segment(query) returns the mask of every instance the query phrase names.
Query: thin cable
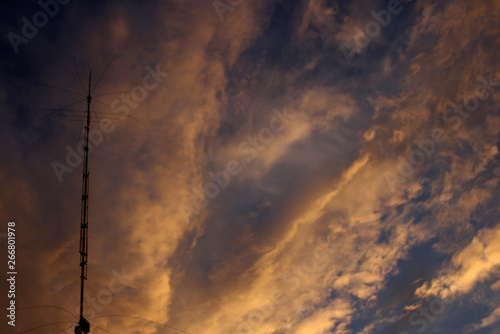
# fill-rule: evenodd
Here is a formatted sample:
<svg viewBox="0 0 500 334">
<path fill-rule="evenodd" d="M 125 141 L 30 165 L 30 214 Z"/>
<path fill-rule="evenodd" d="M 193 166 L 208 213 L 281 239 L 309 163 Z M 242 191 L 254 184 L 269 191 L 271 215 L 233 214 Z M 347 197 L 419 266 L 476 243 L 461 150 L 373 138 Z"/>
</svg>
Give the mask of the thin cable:
<svg viewBox="0 0 500 334">
<path fill-rule="evenodd" d="M 112 63 L 116 57 L 116 55 L 115 55 L 108 64 L 106 68 L 103 73 L 102 73 L 95 86 L 91 89 L 89 94 L 93 93 L 93 92 L 97 87 L 100 82 L 100 81 L 109 68 Z"/>
<path fill-rule="evenodd" d="M 80 120 L 85 119 L 85 118 L 79 115 L 65 114 L 59 114 L 57 115 L 52 116 L 55 117 L 62 117 L 70 119 L 75 119 Z M 105 118 L 108 120 L 112 120 L 119 121 L 120 119 L 116 117 L 112 117 L 110 118 Z M 92 120 L 89 122 L 100 124 L 101 121 L 96 120 Z"/>
<path fill-rule="evenodd" d="M 80 76 L 76 62 L 76 60 L 74 56 L 73 55 L 73 59 L 76 73 L 80 83 L 85 93 L 88 94 L 88 92 L 87 92 L 85 87 L 84 86 Z"/>
<path fill-rule="evenodd" d="M 28 332 L 34 330 L 44 327 L 55 325 L 61 324 L 65 324 L 69 322 L 67 321 L 63 322 L 59 322 L 51 323 L 34 327 L 19 333 L 17 334 L 23 334 Z"/>
<path fill-rule="evenodd" d="M 84 131 L 82 131 L 85 125 L 85 121 L 86 117 L 84 116 L 83 115 L 82 119 L 77 121 L 78 122 L 82 123 L 81 124 L 80 126 L 79 135 L 77 141 L 77 146 L 80 141 L 81 136 L 83 132 Z M 76 122 L 76 121 L 70 120 L 67 121 L 71 121 Z"/>
<path fill-rule="evenodd" d="M 91 101 L 91 105 L 92 109 L 93 110 L 98 122 L 100 123 L 100 120 L 94 105 Z M 106 133 L 102 132 L 103 137 L 106 147 L 108 147 L 108 145 L 107 141 L 105 137 L 105 134 Z"/>
<path fill-rule="evenodd" d="M 67 118 L 62 118 L 61 121 L 76 122 L 80 122 L 85 119 L 75 118 L 71 118 L 65 117 Z M 94 120 L 89 122 L 91 123 L 89 124 L 97 124 L 99 125 L 100 123 L 98 121 Z"/>
<path fill-rule="evenodd" d="M 141 318 L 139 317 L 123 315 L 106 315 L 104 316 L 95 317 L 94 320 L 96 319 L 108 317 L 122 317 L 136 319 L 148 322 L 162 326 L 172 329 L 188 334 L 193 334 L 191 333 L 178 328 L 165 324 L 150 320 Z"/>
<path fill-rule="evenodd" d="M 77 95 L 85 97 L 87 96 L 80 93 L 75 92 L 62 88 L 54 86 L 53 86 L 39 82 L 34 82 L 37 84 L 51 88 L 57 89 L 63 91 Z"/>
<path fill-rule="evenodd" d="M 64 114 L 60 114 L 58 115 L 54 115 L 54 117 L 60 117 L 69 119 L 74 120 L 80 120 L 85 119 L 78 115 L 74 115 L 68 114 L 69 115 Z M 92 120 L 89 122 L 95 124 L 93 123 L 99 124 L 102 122 L 97 120 Z M 117 121 L 121 119 L 117 118 L 105 118 L 108 120 L 112 120 Z"/>
<path fill-rule="evenodd" d="M 92 325 L 93 328 L 98 329 L 99 329 L 108 333 L 113 334 L 113 333 L 101 327 L 95 326 L 96 325 Z"/>
<path fill-rule="evenodd" d="M 72 106 L 85 100 L 86 99 L 82 99 L 77 101 L 62 107 L 50 113 L 45 115 L 38 119 L 38 121 L 40 121 L 60 111 L 61 111 L 66 108 Z"/>
<path fill-rule="evenodd" d="M 83 110 L 71 109 L 42 109 L 45 111 L 57 111 L 68 112 L 72 112 L 77 113 L 75 112 L 81 113 L 85 112 Z"/>
<path fill-rule="evenodd" d="M 115 108 L 114 108 L 111 106 L 98 100 L 95 99 L 93 100 L 108 107 L 120 114 L 127 117 L 131 118 L 137 121 L 140 121 L 132 116 L 128 115 L 127 115 L 123 113 L 119 110 Z"/>
<path fill-rule="evenodd" d="M 126 91 L 122 91 L 116 92 L 106 93 L 95 95 L 92 97 L 97 97 L 111 95 L 125 93 L 130 93 L 131 91 L 132 90 L 128 90 Z"/>
<path fill-rule="evenodd" d="M 63 119 L 65 118 L 61 119 L 61 121 L 66 122 L 76 122 L 81 123 L 82 121 L 82 120 L 78 119 Z M 90 121 L 91 124 L 100 124 L 96 121 Z M 81 136 L 79 136 L 77 143 L 80 141 Z M 84 122 L 85 119 L 83 119 Z"/>
<path fill-rule="evenodd" d="M 113 334 L 113 333 L 103 328 L 98 326 L 92 325 L 92 328 L 95 329 L 99 329 L 108 333 Z M 66 330 L 62 331 L 61 331 L 56 334 L 61 334 L 66 332 Z"/>
<path fill-rule="evenodd" d="M 50 305 L 38 305 L 40 306 L 35 306 L 20 308 L 17 309 L 18 311 L 31 309 L 38 308 L 43 308 L 45 307 L 50 308 L 54 308 L 62 310 L 68 313 L 74 317 L 78 319 L 78 317 L 74 314 L 69 311 L 68 310 L 58 306 Z"/>
<path fill-rule="evenodd" d="M 118 115 L 116 113 L 102 112 L 103 111 L 99 112 L 99 115 L 104 116 L 102 115 L 109 116 L 113 116 L 118 118 Z"/>
<path fill-rule="evenodd" d="M 19 334 L 23 334 L 37 329 L 49 326 L 63 324 L 68 324 L 68 323 L 77 325 L 77 322 L 67 321 L 65 322 L 58 322 L 46 324 L 34 327 L 19 333 Z M 92 325 L 93 328 L 101 330 L 111 334 L 113 334 L 113 333 L 103 328 L 98 326 Z M 65 333 L 66 332 L 66 328 L 65 330 L 58 332 L 57 334 Z"/>
</svg>

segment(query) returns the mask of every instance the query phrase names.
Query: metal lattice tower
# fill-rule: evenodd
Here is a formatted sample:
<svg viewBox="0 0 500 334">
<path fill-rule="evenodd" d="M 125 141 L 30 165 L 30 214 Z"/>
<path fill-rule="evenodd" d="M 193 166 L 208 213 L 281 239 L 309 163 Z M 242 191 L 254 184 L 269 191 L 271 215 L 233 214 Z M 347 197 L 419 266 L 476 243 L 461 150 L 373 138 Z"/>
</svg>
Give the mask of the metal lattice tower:
<svg viewBox="0 0 500 334">
<path fill-rule="evenodd" d="M 86 122 L 85 129 L 85 135 L 84 158 L 83 167 L 82 190 L 81 216 L 80 237 L 80 248 L 79 246 L 81 274 L 80 277 L 81 281 L 80 298 L 80 320 L 78 325 L 75 329 L 75 333 L 79 334 L 82 333 L 88 333 L 90 330 L 90 325 L 87 320 L 83 317 L 84 293 L 84 284 L 87 277 L 88 244 L 88 216 L 89 194 L 89 170 L 88 165 L 89 143 L 90 117 L 91 99 L 91 70 L 89 76 L 89 84 L 87 100 Z"/>
<path fill-rule="evenodd" d="M 79 265 L 81 270 L 80 277 L 80 315 L 78 325 L 74 328 L 75 334 L 90 333 L 90 324 L 84 317 L 84 301 L 85 281 L 87 280 L 88 248 L 89 200 L 89 158 L 90 148 L 89 144 L 90 136 L 90 124 L 93 122 L 100 122 L 98 114 L 92 102 L 92 93 L 97 87 L 105 74 L 116 57 L 113 57 L 92 88 L 92 71 L 89 72 L 88 92 L 82 82 L 80 77 L 75 59 L 73 57 L 76 73 L 81 85 L 86 95 L 64 88 L 38 82 L 38 84 L 83 97 L 83 99 L 74 102 L 58 109 L 43 109 L 52 112 L 40 118 L 39 120 L 52 116 L 60 116 L 67 117 L 69 121 L 74 121 L 83 122 L 85 136 L 84 141 L 83 164 L 82 190 L 81 205 L 80 237 L 79 250 L 80 258 Z M 113 113 L 101 113 L 105 115 L 112 115 L 107 117 L 108 120 L 120 120 L 124 117 L 136 119 L 96 99 L 93 100 L 112 109 Z M 80 117 L 82 110 L 74 109 L 70 107 L 85 100 L 86 97 L 87 103 L 87 107 L 83 119 Z M 95 97 L 115 94 L 128 93 L 128 89 L 127 91 L 99 94 Z M 91 113 L 93 109 L 95 115 L 95 119 L 91 121 Z M 103 132 L 103 140 L 106 142 Z M 122 117 L 117 117 L 118 113 Z"/>
<path fill-rule="evenodd" d="M 92 102 L 92 94 L 116 57 L 113 57 L 93 88 L 92 87 L 92 71 L 89 72 L 88 92 L 85 92 L 87 96 L 81 93 L 43 83 L 37 82 L 37 84 L 69 93 L 77 95 L 84 98 L 65 106 L 57 109 L 43 109 L 51 112 L 38 120 L 57 115 L 70 118 L 69 121 L 74 121 L 83 122 L 85 137 L 84 141 L 82 186 L 81 209 L 80 238 L 79 250 L 80 258 L 79 266 L 81 270 L 80 279 L 80 315 L 78 324 L 74 330 L 75 334 L 90 333 L 90 324 L 84 317 L 84 289 L 87 278 L 88 247 L 89 199 L 89 158 L 90 124 L 93 122 L 99 122 L 99 116 Z M 109 315 L 105 317 L 120 317 L 141 320 L 181 332 L 188 334 L 192 333 L 173 326 L 134 316 L 124 315 Z M 94 101 L 109 107 L 113 112 L 112 114 L 106 113 L 101 114 L 113 115 L 107 120 L 122 120 L 124 117 L 131 118 L 137 121 L 137 119 L 94 98 Z M 86 110 L 76 110 L 70 107 L 85 100 L 86 97 L 87 102 L 87 106 Z M 74 60 L 75 70 L 84 92 L 86 90 L 81 80 L 75 58 Z M 94 97 L 117 94 L 130 93 L 130 90 L 96 95 Z M 85 112 L 83 119 L 78 115 L 72 114 L 75 112 Z M 91 107 L 95 114 L 95 119 L 91 121 Z M 118 113 L 120 118 L 113 118 L 112 116 L 117 116 Z M 37 329 L 39 326 L 30 330 Z"/>
</svg>

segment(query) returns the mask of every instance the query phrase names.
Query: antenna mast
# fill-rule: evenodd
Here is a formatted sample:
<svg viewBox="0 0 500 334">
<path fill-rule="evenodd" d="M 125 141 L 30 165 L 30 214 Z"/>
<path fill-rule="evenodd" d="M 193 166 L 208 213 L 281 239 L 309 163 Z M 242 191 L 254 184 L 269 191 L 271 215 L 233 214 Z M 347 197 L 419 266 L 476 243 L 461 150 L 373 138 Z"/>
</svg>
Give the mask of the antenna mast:
<svg viewBox="0 0 500 334">
<path fill-rule="evenodd" d="M 75 328 L 75 334 L 81 334 L 82 332 L 86 334 L 90 332 L 90 324 L 83 316 L 84 294 L 84 283 L 87 278 L 88 241 L 88 214 L 89 180 L 88 160 L 89 148 L 89 140 L 91 97 L 91 70 L 89 76 L 89 84 L 87 100 L 87 107 L 86 118 L 85 135 L 84 158 L 83 168 L 82 191 L 81 216 L 80 241 L 79 253 L 80 253 L 81 280 L 80 303 L 80 319 L 78 324 Z"/>
<path fill-rule="evenodd" d="M 80 315 L 78 325 L 74 328 L 75 334 L 90 333 L 90 323 L 84 317 L 84 286 L 87 279 L 88 245 L 88 226 L 89 184 L 89 140 L 91 117 L 91 108 L 93 108 L 98 121 L 99 119 L 97 112 L 92 104 L 92 93 L 97 87 L 105 74 L 116 57 L 113 57 L 97 81 L 92 89 L 92 72 L 89 70 L 89 77 L 87 97 L 87 105 L 86 116 L 83 120 L 85 125 L 84 155 L 83 168 L 81 208 L 80 243 L 79 247 L 81 274 L 80 275 L 81 284 L 80 295 Z M 79 111 L 67 108 L 83 101 L 82 99 L 64 107 L 57 109 L 44 109 L 47 111 L 53 111 L 49 114 L 45 115 L 42 119 L 60 112 L 63 112 L 57 116 L 66 116 L 72 118 L 71 121 L 82 121 L 79 117 L 71 113 Z M 40 83 L 39 84 L 84 97 L 85 95 L 67 89 Z M 75 59 L 73 57 L 76 73 L 84 91 L 85 89 L 80 77 Z M 125 92 L 114 92 L 116 93 L 100 94 L 99 96 L 122 93 Z M 96 100 L 98 103 L 106 104 Z M 116 112 L 115 108 L 111 108 Z M 80 119 L 74 119 L 77 117 Z"/>
</svg>

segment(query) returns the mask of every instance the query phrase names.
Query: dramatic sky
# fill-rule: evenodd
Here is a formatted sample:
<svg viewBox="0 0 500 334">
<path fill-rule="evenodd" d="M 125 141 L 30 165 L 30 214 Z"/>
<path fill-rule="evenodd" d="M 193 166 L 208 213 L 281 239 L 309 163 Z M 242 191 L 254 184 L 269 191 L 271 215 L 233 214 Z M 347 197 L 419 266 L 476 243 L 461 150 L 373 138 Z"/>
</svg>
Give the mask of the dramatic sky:
<svg viewBox="0 0 500 334">
<path fill-rule="evenodd" d="M 435 334 L 500 334 L 500 63 L 500 2 L 496 0 L 395 1 L 377 0 L 273 0 L 25 1 L 3 0 L 0 6 L 1 43 L 0 110 L 0 240 L 2 333 L 71 334 L 77 320 L 80 291 L 79 242 L 82 181 L 83 123 L 90 70 L 92 77 L 89 225 L 89 259 L 84 308 L 92 333 L 135 334 L 185 333 L 200 334 Z M 7 222 L 16 222 L 16 327 L 7 326 Z"/>
</svg>

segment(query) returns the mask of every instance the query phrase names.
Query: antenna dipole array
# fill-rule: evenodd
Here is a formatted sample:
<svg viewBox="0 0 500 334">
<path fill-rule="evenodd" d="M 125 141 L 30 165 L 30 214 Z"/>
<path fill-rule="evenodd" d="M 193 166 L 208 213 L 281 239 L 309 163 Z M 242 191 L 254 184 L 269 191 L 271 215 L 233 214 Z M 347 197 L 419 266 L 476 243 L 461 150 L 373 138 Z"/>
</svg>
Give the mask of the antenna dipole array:
<svg viewBox="0 0 500 334">
<path fill-rule="evenodd" d="M 81 274 L 80 277 L 81 281 L 80 302 L 80 319 L 78 324 L 75 328 L 75 334 L 89 333 L 90 329 L 90 323 L 83 317 L 84 293 L 84 283 L 87 278 L 88 243 L 88 215 L 89 193 L 89 172 L 88 165 L 89 143 L 89 139 L 91 98 L 91 70 L 89 76 L 89 84 L 87 100 L 86 122 L 85 131 L 84 161 L 83 166 L 82 192 L 81 215 L 80 242 L 80 248 L 79 246 Z"/>
<path fill-rule="evenodd" d="M 92 89 L 92 72 L 89 70 L 89 76 L 88 89 L 86 98 L 87 102 L 87 107 L 85 115 L 82 120 L 79 116 L 73 113 L 82 111 L 67 108 L 85 100 L 85 95 L 68 89 L 37 82 L 38 84 L 83 97 L 84 98 L 58 109 L 44 109 L 51 112 L 39 120 L 52 116 L 62 116 L 71 118 L 70 121 L 84 121 L 85 136 L 84 143 L 84 153 L 82 187 L 81 212 L 80 237 L 80 243 L 79 247 L 81 274 L 80 275 L 81 286 L 80 293 L 80 316 L 78 324 L 75 328 L 75 334 L 90 333 L 90 324 L 84 317 L 84 294 L 85 280 L 87 280 L 88 244 L 88 227 L 89 187 L 89 140 L 91 117 L 91 108 L 93 108 L 97 122 L 99 118 L 92 102 L 92 93 L 97 87 L 105 74 L 116 57 L 113 57 L 103 72 L 98 79 L 94 87 Z M 121 114 L 126 117 L 134 118 L 128 115 L 123 114 L 118 110 L 96 99 L 95 101 L 107 106 L 113 111 L 112 115 Z M 84 91 L 86 91 L 80 77 L 75 59 L 73 58 L 77 76 Z M 119 92 L 108 93 L 96 95 L 101 96 L 125 93 L 130 91 L 123 91 Z M 119 120 L 123 118 L 117 118 L 110 116 L 108 120 Z"/>
</svg>

